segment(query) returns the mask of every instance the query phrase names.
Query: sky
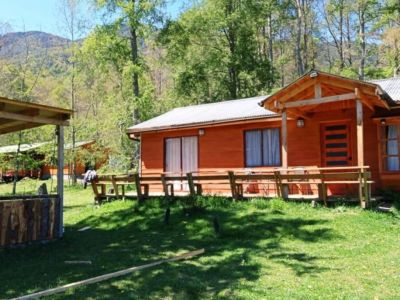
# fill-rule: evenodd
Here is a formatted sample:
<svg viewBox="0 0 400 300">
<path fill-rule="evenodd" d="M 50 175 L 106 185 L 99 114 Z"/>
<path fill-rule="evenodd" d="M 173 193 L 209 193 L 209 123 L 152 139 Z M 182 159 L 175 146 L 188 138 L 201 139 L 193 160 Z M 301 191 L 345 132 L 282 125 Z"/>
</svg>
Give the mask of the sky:
<svg viewBox="0 0 400 300">
<path fill-rule="evenodd" d="M 6 23 L 11 26 L 11 31 L 42 31 L 62 36 L 66 36 L 65 30 L 63 29 L 62 22 L 60 19 L 60 0 L 0 0 L 0 24 Z M 184 0 L 167 0 L 166 12 L 170 17 L 174 18 L 178 15 L 182 8 Z M 90 8 L 90 4 L 91 0 L 83 0 L 82 10 L 87 18 L 95 22 L 100 22 L 100 20 L 93 17 L 93 12 Z"/>
</svg>

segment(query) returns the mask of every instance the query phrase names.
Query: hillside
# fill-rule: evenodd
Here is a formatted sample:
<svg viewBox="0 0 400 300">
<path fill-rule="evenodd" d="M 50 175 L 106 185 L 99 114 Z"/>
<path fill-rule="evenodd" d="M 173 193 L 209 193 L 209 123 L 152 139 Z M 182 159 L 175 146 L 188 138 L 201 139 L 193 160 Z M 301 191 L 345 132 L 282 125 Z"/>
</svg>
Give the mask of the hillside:
<svg viewBox="0 0 400 300">
<path fill-rule="evenodd" d="M 23 57 L 26 53 L 28 48 L 30 53 L 36 56 L 46 51 L 49 53 L 56 51 L 62 51 L 68 44 L 69 40 L 65 38 L 47 33 L 39 31 L 30 31 L 28 32 L 11 32 L 0 36 L 0 59 L 17 59 Z"/>
</svg>

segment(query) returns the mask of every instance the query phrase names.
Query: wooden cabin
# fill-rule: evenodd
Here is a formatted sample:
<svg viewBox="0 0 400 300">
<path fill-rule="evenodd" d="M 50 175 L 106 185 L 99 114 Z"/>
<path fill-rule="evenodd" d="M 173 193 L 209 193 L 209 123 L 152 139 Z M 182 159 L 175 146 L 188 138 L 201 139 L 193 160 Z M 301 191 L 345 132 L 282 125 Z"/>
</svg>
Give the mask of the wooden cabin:
<svg viewBox="0 0 400 300">
<path fill-rule="evenodd" d="M 30 165 L 23 162 L 18 171 L 18 179 L 25 177 L 47 179 L 53 176 L 54 178 L 57 174 L 57 166 L 50 163 L 49 162 L 54 161 L 56 157 L 50 157 L 56 154 L 54 153 L 48 157 L 44 154 L 42 148 L 48 146 L 55 147 L 52 142 L 40 142 L 42 143 L 21 144 L 19 152 L 23 155 L 28 156 L 32 160 L 37 162 Z M 94 152 L 95 141 L 91 140 L 87 141 L 77 141 L 74 148 L 78 153 L 77 158 L 76 171 L 78 178 L 82 177 L 83 175 L 89 168 L 97 170 L 108 161 L 105 153 L 100 159 L 94 160 L 90 164 L 86 162 L 84 158 L 80 155 L 82 151 L 87 151 L 89 154 Z M 0 166 L 0 180 L 7 182 L 12 181 L 16 172 L 13 167 L 9 165 L 5 166 Z M 7 146 L 0 147 L 0 155 L 6 155 L 7 160 L 11 160 L 16 154 L 18 150 L 18 145 L 9 145 Z M 71 178 L 73 173 L 72 164 L 67 160 L 65 160 L 63 171 L 65 179 Z M 67 157 L 73 148 L 71 144 L 65 144 L 64 149 Z"/>
<path fill-rule="evenodd" d="M 141 153 L 140 172 L 142 176 L 166 173 L 183 174 L 188 172 L 205 173 L 233 171 L 246 173 L 265 172 L 277 169 L 305 172 L 309 169 L 323 168 L 328 169 L 349 168 L 354 166 L 369 167 L 373 182 L 373 191 L 382 188 L 400 189 L 400 78 L 393 78 L 371 81 L 363 81 L 346 78 L 319 71 L 311 71 L 272 95 L 177 108 L 159 116 L 129 128 L 128 133 L 132 139 L 139 140 Z M 292 184 L 290 194 L 317 194 L 316 188 Z M 338 184 L 330 187 L 330 194 L 346 194 L 354 191 L 354 186 Z M 211 185 L 204 190 L 212 194 L 223 192 L 219 185 Z M 259 191 L 250 183 L 247 189 Z"/>
</svg>

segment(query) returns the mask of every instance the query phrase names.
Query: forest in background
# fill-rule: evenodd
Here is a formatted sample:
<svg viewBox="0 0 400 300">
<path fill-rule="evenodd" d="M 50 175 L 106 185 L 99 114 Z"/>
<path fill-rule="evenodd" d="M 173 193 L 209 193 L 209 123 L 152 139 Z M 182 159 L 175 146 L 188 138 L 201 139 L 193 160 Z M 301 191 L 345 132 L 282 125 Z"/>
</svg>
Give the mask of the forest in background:
<svg viewBox="0 0 400 300">
<path fill-rule="evenodd" d="M 110 155 L 109 169 L 113 172 L 126 171 L 135 167 L 138 143 L 130 140 L 126 134 L 128 127 L 179 106 L 213 102 L 268 94 L 284 86 L 311 69 L 316 69 L 364 80 L 397 76 L 400 72 L 400 0 L 198 0 L 176 1 L 182 4 L 182 12 L 174 19 L 167 18 L 168 3 L 162 0 L 89 0 L 94 14 L 101 20 L 100 24 L 92 25 L 78 0 L 60 0 L 58 13 L 61 26 L 65 29 L 65 38 L 41 32 L 13 32 L 9 25 L 0 20 L 0 96 L 53 105 L 73 109 L 75 114 L 66 132 L 66 142 L 72 144 L 84 140 L 95 140 L 99 149 L 85 156 L 85 160 L 92 161 L 107 148 Z M 55 140 L 53 126 L 0 136 L 0 145 L 49 141 Z M 73 164 L 79 153 L 73 150 L 66 159 Z"/>
</svg>

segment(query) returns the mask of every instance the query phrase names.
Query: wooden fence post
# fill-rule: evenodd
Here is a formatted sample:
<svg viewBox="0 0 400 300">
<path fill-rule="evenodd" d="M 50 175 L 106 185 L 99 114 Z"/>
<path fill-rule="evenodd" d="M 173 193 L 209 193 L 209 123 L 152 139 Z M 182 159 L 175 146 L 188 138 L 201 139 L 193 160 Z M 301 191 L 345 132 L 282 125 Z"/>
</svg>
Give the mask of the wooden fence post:
<svg viewBox="0 0 400 300">
<path fill-rule="evenodd" d="M 275 182 L 276 184 L 276 189 L 277 195 L 278 197 L 282 197 L 281 191 L 281 187 L 280 172 L 278 171 L 274 171 Z"/>
<path fill-rule="evenodd" d="M 360 168 L 358 171 L 359 187 L 359 196 L 360 206 L 362 207 L 364 206 L 363 199 L 364 201 L 363 196 L 363 176 L 362 171 Z"/>
<path fill-rule="evenodd" d="M 114 189 L 114 193 L 117 198 L 119 195 L 118 187 L 115 180 L 115 175 L 112 175 L 111 177 L 111 181 Z"/>
<path fill-rule="evenodd" d="M 237 194 L 236 187 L 235 176 L 233 171 L 228 171 L 228 174 L 229 180 L 232 196 L 233 199 L 236 200 L 237 200 L 238 196 Z"/>
<path fill-rule="evenodd" d="M 134 177 L 137 193 L 137 199 L 139 203 L 142 203 L 143 197 L 142 191 L 141 188 L 140 177 L 138 173 L 136 173 L 135 172 Z"/>
<path fill-rule="evenodd" d="M 167 183 L 166 184 L 165 174 L 161 174 L 161 180 L 163 188 L 163 191 L 165 195 L 165 197 L 168 197 L 169 195 Z"/>
<path fill-rule="evenodd" d="M 190 196 L 193 197 L 197 196 L 196 195 L 195 187 L 194 185 L 192 173 L 188 173 L 186 174 L 189 187 Z"/>
</svg>

